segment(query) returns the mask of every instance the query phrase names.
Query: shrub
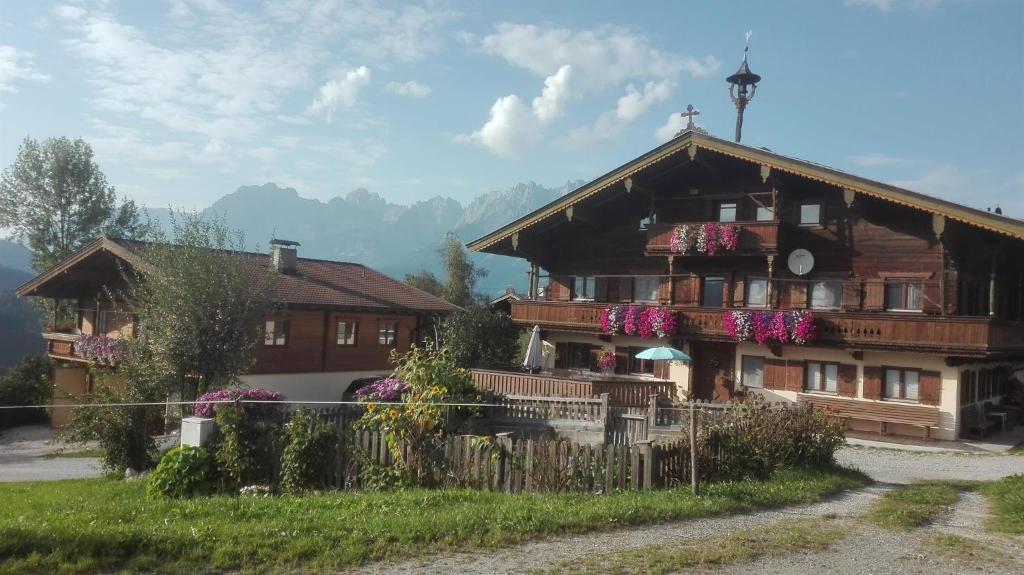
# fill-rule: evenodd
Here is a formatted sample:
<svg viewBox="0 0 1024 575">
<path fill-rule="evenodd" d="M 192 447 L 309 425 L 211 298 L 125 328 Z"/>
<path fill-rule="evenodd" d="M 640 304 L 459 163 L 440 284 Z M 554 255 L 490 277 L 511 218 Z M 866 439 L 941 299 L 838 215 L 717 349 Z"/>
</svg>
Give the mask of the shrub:
<svg viewBox="0 0 1024 575">
<path fill-rule="evenodd" d="M 287 443 L 283 451 L 281 466 L 281 489 L 287 492 L 297 492 L 324 487 L 326 474 L 332 461 L 330 456 L 336 445 L 336 435 L 334 429 L 322 421 L 315 412 L 305 409 L 300 409 L 294 412 L 286 433 Z"/>
<path fill-rule="evenodd" d="M 207 450 L 200 447 L 188 446 L 182 446 L 168 451 L 163 457 L 148 479 L 145 492 L 150 496 L 181 497 L 187 497 L 207 492 L 213 473 L 211 457 Z"/>
<path fill-rule="evenodd" d="M 152 406 L 119 406 L 98 408 L 81 408 L 72 410 L 70 422 L 62 435 L 68 442 L 81 443 L 95 439 L 104 453 L 100 462 L 109 473 L 120 474 L 129 469 L 141 471 L 152 467 L 155 444 L 148 431 L 162 419 L 159 408 Z M 123 403 L 132 401 L 132 397 L 110 387 L 100 385 L 89 401 L 97 403 Z"/>
<path fill-rule="evenodd" d="M 49 359 L 44 356 L 25 357 L 14 367 L 0 376 L 0 405 L 12 406 L 17 405 L 49 405 L 52 400 L 52 389 L 50 385 L 50 375 L 51 367 Z M 45 421 L 47 416 L 44 408 L 30 408 L 28 409 L 5 410 L 0 422 L 0 430 L 30 423 Z"/>
<path fill-rule="evenodd" d="M 222 480 L 230 489 L 253 484 L 269 484 L 273 478 L 280 424 L 278 420 L 258 419 L 249 415 L 245 409 L 233 405 L 221 404 L 216 411 L 215 420 L 218 427 L 218 440 L 215 445 L 214 458 Z"/>
</svg>

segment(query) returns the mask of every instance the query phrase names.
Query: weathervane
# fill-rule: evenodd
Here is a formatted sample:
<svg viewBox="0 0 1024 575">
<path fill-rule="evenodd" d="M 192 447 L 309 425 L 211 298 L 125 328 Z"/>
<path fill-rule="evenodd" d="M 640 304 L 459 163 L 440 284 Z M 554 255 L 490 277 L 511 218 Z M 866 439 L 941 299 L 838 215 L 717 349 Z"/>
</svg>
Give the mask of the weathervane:
<svg viewBox="0 0 1024 575">
<path fill-rule="evenodd" d="M 735 141 L 740 143 L 742 130 L 743 114 L 747 105 L 753 98 L 756 91 L 757 83 L 761 80 L 760 76 L 751 72 L 747 63 L 747 55 L 749 48 L 749 40 L 753 31 L 747 31 L 743 60 L 737 72 L 726 79 L 730 86 L 730 96 L 737 109 L 737 116 L 735 136 Z"/>
</svg>

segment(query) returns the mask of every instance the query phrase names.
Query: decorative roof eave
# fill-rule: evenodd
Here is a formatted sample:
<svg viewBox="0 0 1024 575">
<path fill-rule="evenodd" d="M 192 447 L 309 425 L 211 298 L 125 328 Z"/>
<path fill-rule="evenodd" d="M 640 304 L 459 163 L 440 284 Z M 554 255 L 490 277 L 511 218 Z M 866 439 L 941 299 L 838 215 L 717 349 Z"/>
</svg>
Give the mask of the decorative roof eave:
<svg viewBox="0 0 1024 575">
<path fill-rule="evenodd" d="M 846 173 L 835 169 L 745 145 L 731 142 L 694 131 L 688 131 L 681 136 L 521 218 L 491 233 L 469 243 L 467 247 L 474 251 L 483 251 L 521 231 L 562 212 L 566 209 L 629 178 L 660 161 L 690 148 L 707 150 L 844 189 L 945 217 L 946 218 L 1017 239 L 1024 239 L 1024 221 L 986 212 L 937 198 Z"/>
<path fill-rule="evenodd" d="M 19 297 L 33 296 L 38 289 L 72 268 L 76 265 L 95 254 L 105 251 L 110 253 L 124 261 L 133 265 L 139 265 L 139 259 L 135 253 L 104 235 L 97 238 L 66 259 L 52 266 L 16 289 L 15 294 Z"/>
</svg>

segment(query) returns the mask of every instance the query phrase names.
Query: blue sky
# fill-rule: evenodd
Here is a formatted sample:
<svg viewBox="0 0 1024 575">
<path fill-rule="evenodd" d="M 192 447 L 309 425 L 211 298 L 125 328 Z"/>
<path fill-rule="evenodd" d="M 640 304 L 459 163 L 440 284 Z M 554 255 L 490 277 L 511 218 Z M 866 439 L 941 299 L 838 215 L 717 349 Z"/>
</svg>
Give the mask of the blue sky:
<svg viewBox="0 0 1024 575">
<path fill-rule="evenodd" d="M 596 176 L 658 145 L 681 125 L 674 115 L 691 103 L 702 112 L 698 122 L 714 135 L 731 138 L 735 115 L 723 79 L 739 65 L 746 30 L 753 30 L 749 65 L 764 78 L 746 116 L 744 142 L 983 208 L 1000 204 L 1008 214 L 1024 217 L 1024 152 L 1019 138 L 1024 124 L 1024 1 L 858 0 L 787 2 L 526 2 L 484 3 L 435 0 L 417 4 L 298 0 L 233 3 L 205 0 L 46 3 L 8 0 L 0 4 L 0 166 L 9 166 L 23 137 L 81 136 L 92 142 L 104 171 L 120 192 L 150 206 L 204 207 L 239 186 L 270 181 L 295 187 L 304 196 L 326 199 L 362 186 L 403 204 L 440 194 L 466 201 L 482 192 L 532 180 L 548 186 Z"/>
</svg>

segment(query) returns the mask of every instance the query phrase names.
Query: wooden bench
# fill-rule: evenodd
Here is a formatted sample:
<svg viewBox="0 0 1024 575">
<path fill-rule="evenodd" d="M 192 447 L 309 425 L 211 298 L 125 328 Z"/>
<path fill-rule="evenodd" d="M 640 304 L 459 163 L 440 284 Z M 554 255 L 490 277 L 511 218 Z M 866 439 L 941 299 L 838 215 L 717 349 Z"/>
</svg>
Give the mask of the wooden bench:
<svg viewBox="0 0 1024 575">
<path fill-rule="evenodd" d="M 971 438 L 979 439 L 990 435 L 997 424 L 993 421 L 988 419 L 981 414 L 984 407 L 980 404 L 973 404 L 961 408 L 962 428 L 963 434 Z"/>
<path fill-rule="evenodd" d="M 852 419 L 875 421 L 879 423 L 879 433 L 885 435 L 887 431 L 887 424 L 895 423 L 922 427 L 924 439 L 929 438 L 931 427 L 939 427 L 939 409 L 934 406 L 918 405 L 879 401 L 868 401 L 818 394 L 800 393 L 798 399 L 812 404 L 818 408 L 829 410 L 831 414 L 845 421 Z"/>
</svg>

